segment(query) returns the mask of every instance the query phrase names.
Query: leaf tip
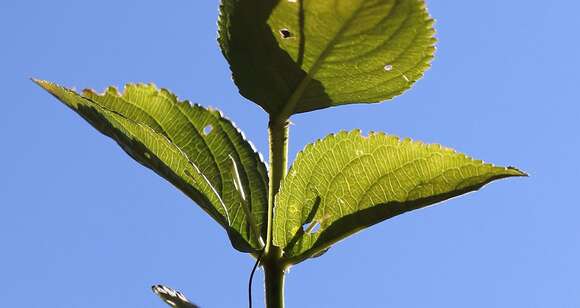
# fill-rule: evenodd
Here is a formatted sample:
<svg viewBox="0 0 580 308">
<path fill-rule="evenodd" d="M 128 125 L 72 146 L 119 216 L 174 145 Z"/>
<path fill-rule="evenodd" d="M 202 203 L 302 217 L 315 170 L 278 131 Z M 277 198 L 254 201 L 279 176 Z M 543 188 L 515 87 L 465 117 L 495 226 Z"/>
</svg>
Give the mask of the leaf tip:
<svg viewBox="0 0 580 308">
<path fill-rule="evenodd" d="M 529 177 L 529 175 L 528 173 L 521 170 L 516 167 L 512 166 L 509 166 L 505 168 L 507 169 L 505 170 L 509 171 L 509 172 L 511 176 L 520 177 Z"/>
<path fill-rule="evenodd" d="M 32 82 L 33 82 L 51 94 L 55 96 L 56 96 L 56 89 L 60 88 L 59 87 L 59 86 L 46 80 L 44 80 L 36 78 L 30 78 Z"/>
<path fill-rule="evenodd" d="M 30 80 L 36 84 L 43 88 L 45 88 L 45 86 L 48 82 L 45 80 L 40 79 L 33 77 L 31 77 Z"/>
</svg>

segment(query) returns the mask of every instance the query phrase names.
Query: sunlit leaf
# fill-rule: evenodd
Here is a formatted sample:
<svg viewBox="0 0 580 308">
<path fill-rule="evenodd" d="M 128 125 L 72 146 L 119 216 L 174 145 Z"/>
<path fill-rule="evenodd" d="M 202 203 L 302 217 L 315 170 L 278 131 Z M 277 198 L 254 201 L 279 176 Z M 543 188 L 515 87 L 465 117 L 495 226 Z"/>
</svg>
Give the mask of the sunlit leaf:
<svg viewBox="0 0 580 308">
<path fill-rule="evenodd" d="M 336 242 L 360 230 L 397 215 L 433 204 L 480 188 L 493 180 L 516 176 L 526 176 L 523 172 L 513 168 L 498 167 L 472 158 L 436 144 L 429 145 L 411 140 L 400 140 L 396 137 L 380 133 L 373 133 L 368 136 L 362 136 L 359 130 L 331 135 L 306 147 L 297 157 L 277 196 L 274 223 L 274 244 L 284 249 L 284 257 L 295 263 L 310 257 L 319 255 Z"/>
<path fill-rule="evenodd" d="M 47 81 L 34 80 L 38 84 L 79 114 L 102 133 L 112 138 L 133 158 L 169 181 L 185 193 L 226 229 L 235 248 L 245 252 L 254 252 L 262 248 L 258 236 L 263 236 L 266 229 L 267 189 L 268 185 L 266 168 L 260 157 L 230 121 L 226 119 L 217 111 L 180 101 L 171 93 L 163 89 L 159 90 L 152 85 L 134 84 L 127 85 L 122 93 L 111 87 L 102 94 L 97 94 L 91 90 L 85 90 L 80 94 Z M 246 200 L 242 200 L 234 182 L 234 175 L 232 171 L 232 160 L 236 161 L 240 184 L 246 193 Z M 251 228 L 243 207 L 246 203 L 261 234 L 257 235 Z"/>
<path fill-rule="evenodd" d="M 372 103 L 387 100 L 403 92 L 422 76 L 428 67 L 434 53 L 433 23 L 422 0 L 350 0 L 346 1 L 294 0 L 222 0 L 219 28 L 219 40 L 222 51 L 229 63 L 236 83 L 242 95 L 258 104 L 273 116 L 287 115 L 350 103 Z"/>
</svg>

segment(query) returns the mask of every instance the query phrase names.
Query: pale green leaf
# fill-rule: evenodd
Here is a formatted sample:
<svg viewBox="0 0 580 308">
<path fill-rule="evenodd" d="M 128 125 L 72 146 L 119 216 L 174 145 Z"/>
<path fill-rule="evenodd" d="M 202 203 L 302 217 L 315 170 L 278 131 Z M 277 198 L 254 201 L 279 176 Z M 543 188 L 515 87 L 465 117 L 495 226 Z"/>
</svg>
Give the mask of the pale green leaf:
<svg viewBox="0 0 580 308">
<path fill-rule="evenodd" d="M 297 113 L 350 103 L 373 103 L 389 99 L 403 92 L 422 76 L 429 66 L 434 53 L 433 22 L 428 13 L 423 0 L 351 0 L 345 1 L 295 0 L 257 0 L 253 1 L 235 0 L 222 0 L 219 28 L 219 42 L 223 53 L 230 65 L 234 79 L 242 95 L 258 104 L 272 115 L 282 117 Z"/>
<path fill-rule="evenodd" d="M 158 90 L 154 85 L 132 84 L 127 85 L 122 93 L 111 87 L 102 94 L 97 94 L 91 90 L 85 90 L 80 94 L 47 81 L 34 80 L 38 84 L 79 114 L 102 133 L 112 138 L 133 158 L 166 179 L 186 194 L 226 229 L 235 248 L 245 252 L 255 252 L 261 248 L 259 236 L 263 237 L 266 231 L 267 193 L 267 171 L 260 157 L 233 124 L 217 111 L 190 104 L 186 101 L 180 101 L 172 94 L 165 89 Z M 235 175 L 232 171 L 232 159 L 237 163 L 239 182 L 246 194 L 243 201 L 234 182 Z M 254 221 L 262 234 L 258 235 L 251 227 L 244 210 L 244 203 L 248 207 Z"/>
<path fill-rule="evenodd" d="M 433 204 L 480 188 L 491 181 L 507 177 L 524 176 L 523 172 L 511 167 L 499 167 L 479 161 L 436 144 L 430 145 L 406 139 L 401 141 L 397 137 L 379 133 L 362 136 L 359 130 L 331 135 L 308 146 L 298 155 L 282 185 L 276 200 L 274 223 L 274 244 L 284 249 L 284 258 L 296 263 L 310 257 L 319 255 L 336 242 L 360 230 L 397 215 Z"/>
<path fill-rule="evenodd" d="M 153 285 L 152 288 L 153 292 L 157 295 L 166 303 L 170 306 L 177 308 L 199 308 L 197 305 L 193 304 L 179 291 L 173 289 L 166 286 L 160 285 Z"/>
</svg>

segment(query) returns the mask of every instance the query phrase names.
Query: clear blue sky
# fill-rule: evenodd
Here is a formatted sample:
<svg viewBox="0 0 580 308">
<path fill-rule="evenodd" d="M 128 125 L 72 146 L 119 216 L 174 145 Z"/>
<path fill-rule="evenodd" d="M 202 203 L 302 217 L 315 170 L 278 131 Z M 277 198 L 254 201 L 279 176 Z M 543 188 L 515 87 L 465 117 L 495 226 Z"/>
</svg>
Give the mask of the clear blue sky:
<svg viewBox="0 0 580 308">
<path fill-rule="evenodd" d="M 130 159 L 115 143 L 96 132 L 87 123 L 28 80 L 31 76 L 51 80 L 79 89 L 90 87 L 101 90 L 108 85 L 122 86 L 126 82 L 151 82 L 170 89 L 182 98 L 218 108 L 235 121 L 262 153 L 267 153 L 266 117 L 261 109 L 239 96 L 215 40 L 218 0 L 190 1 L 143 1 L 4 0 L 0 2 L 0 77 L 1 99 L 0 190 L 0 307 L 166 307 L 148 290 L 151 284 L 164 283 L 179 289 L 204 308 L 246 307 L 246 282 L 254 260 L 232 249 L 224 231 L 194 204 L 159 177 Z M 580 307 L 580 207 L 577 201 L 580 141 L 579 58 L 580 1 L 489 1 L 427 1 L 437 23 L 438 51 L 432 69 L 405 95 L 383 104 L 347 106 L 296 116 L 291 132 L 290 157 L 311 141 L 342 129 L 376 130 L 450 146 L 473 156 L 499 164 L 517 166 L 530 173 L 531 178 L 500 181 L 479 192 L 389 220 L 336 245 L 325 256 L 294 266 L 287 277 L 287 307 Z M 255 304 L 262 304 L 262 273 L 255 278 Z"/>
</svg>

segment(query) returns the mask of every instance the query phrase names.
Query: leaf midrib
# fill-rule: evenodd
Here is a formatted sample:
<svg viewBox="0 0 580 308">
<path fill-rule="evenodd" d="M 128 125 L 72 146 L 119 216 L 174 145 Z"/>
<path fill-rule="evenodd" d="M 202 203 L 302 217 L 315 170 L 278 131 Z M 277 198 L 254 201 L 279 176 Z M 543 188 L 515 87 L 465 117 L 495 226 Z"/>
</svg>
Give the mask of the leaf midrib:
<svg viewBox="0 0 580 308">
<path fill-rule="evenodd" d="M 162 131 L 158 132 L 151 126 L 135 121 L 118 112 L 112 110 L 104 106 L 91 98 L 84 95 L 78 95 L 84 98 L 103 109 L 116 114 L 127 120 L 139 125 L 148 127 L 157 133 L 164 136 L 171 144 L 180 150 L 184 154 L 186 154 L 184 148 L 188 147 L 191 143 L 192 138 L 185 144 L 180 147 L 174 141 L 174 136 L 172 136 L 163 124 L 163 120 L 157 120 L 150 112 L 133 102 L 128 93 L 124 95 L 118 95 L 119 98 L 126 103 L 140 110 L 154 121 Z M 202 141 L 205 149 L 210 155 L 212 163 L 217 172 L 217 176 L 219 180 L 218 188 L 211 186 L 219 192 L 223 193 L 223 185 L 222 171 L 213 152 L 204 138 L 201 133 L 192 122 L 190 117 L 181 109 L 177 100 L 175 105 L 171 98 L 166 96 L 161 92 L 157 92 L 153 95 L 165 101 L 170 110 L 179 114 L 190 127 L 192 132 L 196 134 L 197 139 Z M 102 96 L 95 93 L 96 97 L 105 99 L 105 96 Z M 143 90 L 136 85 L 135 89 L 139 91 Z M 187 154 L 186 157 L 191 164 L 192 161 Z M 165 117 L 169 116 L 168 112 L 164 116 Z M 147 95 L 145 92 L 143 95 Z"/>
<path fill-rule="evenodd" d="M 225 212 L 226 216 L 225 217 L 229 226 L 230 222 L 227 206 L 224 203 L 220 195 L 212 184 L 204 175 L 200 173 L 199 169 L 191 160 L 188 155 L 167 136 L 164 134 L 156 131 L 152 128 L 148 126 L 133 120 L 118 112 L 110 109 L 102 105 L 90 98 L 83 96 L 79 95 L 80 98 L 87 100 L 90 104 L 102 109 L 105 111 L 120 117 L 128 122 L 132 123 L 137 126 L 143 127 L 145 130 L 149 130 L 152 134 L 157 136 L 165 140 L 170 146 L 174 147 L 201 176 L 212 190 L 219 201 L 220 201 L 221 205 Z M 71 91 L 66 89 L 64 90 Z"/>
<path fill-rule="evenodd" d="M 365 0 L 362 0 L 359 5 L 348 18 L 327 44 L 315 61 L 305 77 L 298 86 L 284 106 L 282 110 L 277 117 L 278 121 L 283 121 L 289 117 L 293 112 L 297 104 L 313 77 L 317 72 L 324 61 L 324 60 L 332 50 L 337 41 L 342 37 L 353 21 L 360 13 L 364 6 Z"/>
</svg>

